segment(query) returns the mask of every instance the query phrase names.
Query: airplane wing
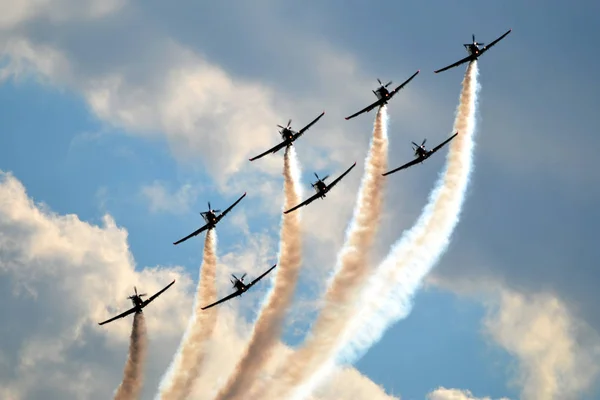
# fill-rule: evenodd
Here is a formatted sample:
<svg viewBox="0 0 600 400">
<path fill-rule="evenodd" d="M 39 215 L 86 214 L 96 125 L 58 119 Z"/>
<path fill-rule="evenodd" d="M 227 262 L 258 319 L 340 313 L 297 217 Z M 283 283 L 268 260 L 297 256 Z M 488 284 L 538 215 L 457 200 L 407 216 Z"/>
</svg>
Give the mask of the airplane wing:
<svg viewBox="0 0 600 400">
<path fill-rule="evenodd" d="M 116 316 L 105 321 L 99 323 L 99 325 L 103 325 L 118 319 L 122 318 L 131 314 L 135 312 L 136 310 L 136 308 L 134 307 Z"/>
<path fill-rule="evenodd" d="M 325 114 L 325 111 L 323 111 L 316 119 L 311 122 L 306 126 L 299 131 L 295 136 L 294 134 L 294 140 L 295 140 L 299 137 L 313 125 Z"/>
<path fill-rule="evenodd" d="M 456 62 L 455 63 L 441 69 L 434 71 L 436 73 L 442 72 L 460 65 L 470 61 L 473 59 L 471 55 L 468 56 Z"/>
<path fill-rule="evenodd" d="M 245 197 L 247 193 L 245 192 L 241 197 L 230 206 L 223 212 L 217 217 L 217 222 L 219 221 L 229 213 L 241 200 Z"/>
<path fill-rule="evenodd" d="M 236 291 L 225 297 L 213 303 L 201 308 L 203 310 L 207 309 L 219 304 L 227 301 L 235 297 L 240 295 L 243 291 L 241 290 L 236 290 Z"/>
<path fill-rule="evenodd" d="M 483 53 L 493 46 L 498 42 L 508 35 L 512 30 L 513 29 L 510 29 L 498 38 L 486 46 L 485 45 L 481 51 L 481 53 Z"/>
<path fill-rule="evenodd" d="M 430 152 L 430 155 L 436 152 L 448 143 L 458 135 L 458 132 L 456 132 L 456 133 L 440 144 L 432 149 Z"/>
<path fill-rule="evenodd" d="M 390 98 L 393 96 L 406 85 L 418 74 L 419 74 L 420 70 L 419 70 L 415 73 L 403 83 L 392 91 L 390 92 L 389 97 Z"/>
<path fill-rule="evenodd" d="M 374 108 L 383 104 L 386 100 L 387 99 L 380 99 L 370 105 L 352 115 L 345 118 L 347 120 L 351 119 L 365 112 L 369 112 L 370 111 Z"/>
<path fill-rule="evenodd" d="M 285 140 L 272 148 L 248 160 L 253 161 L 263 157 L 264 156 L 271 153 L 275 153 L 288 145 L 290 143 L 286 140 Z"/>
<path fill-rule="evenodd" d="M 175 280 L 174 280 L 164 288 L 144 301 L 142 308 L 146 306 L 156 298 L 164 292 L 175 283 Z"/>
<path fill-rule="evenodd" d="M 255 279 L 247 285 L 247 290 L 259 281 L 265 276 L 269 273 L 275 268 L 277 264 L 275 264 L 269 269 L 261 275 Z"/>
<path fill-rule="evenodd" d="M 176 245 L 185 241 L 192 237 L 193 237 L 206 230 L 209 226 L 209 224 L 206 224 L 200 228 L 189 235 L 173 243 L 175 245 Z"/>
<path fill-rule="evenodd" d="M 346 175 L 356 166 L 356 161 L 354 164 L 341 175 L 330 184 L 327 187 L 325 191 L 326 192 L 328 192 L 332 188 Z"/>
<path fill-rule="evenodd" d="M 428 157 L 419 157 L 397 168 L 382 174 L 384 176 L 389 175 L 396 172 L 414 165 L 422 161 Z"/>
<path fill-rule="evenodd" d="M 286 214 L 294 211 L 301 207 L 305 206 L 311 203 L 315 200 L 321 196 L 321 193 L 317 193 L 312 196 L 301 203 L 286 211 L 284 211 L 284 214 Z"/>
</svg>

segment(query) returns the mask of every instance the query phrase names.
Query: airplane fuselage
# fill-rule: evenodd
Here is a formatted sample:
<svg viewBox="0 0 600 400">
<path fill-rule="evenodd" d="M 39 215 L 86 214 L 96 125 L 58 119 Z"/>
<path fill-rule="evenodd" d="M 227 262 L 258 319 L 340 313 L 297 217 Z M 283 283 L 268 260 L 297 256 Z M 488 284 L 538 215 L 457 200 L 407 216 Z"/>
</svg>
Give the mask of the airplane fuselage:
<svg viewBox="0 0 600 400">
<path fill-rule="evenodd" d="M 465 45 L 465 48 L 468 53 L 474 58 L 476 58 L 481 54 L 481 50 L 479 48 L 476 44 L 467 44 L 469 45 Z"/>
<path fill-rule="evenodd" d="M 210 211 L 209 210 L 206 214 L 202 214 L 202 215 L 205 220 L 205 222 L 214 226 L 216 224 L 217 220 L 217 218 L 214 212 Z"/>
<path fill-rule="evenodd" d="M 141 312 L 143 307 L 142 307 L 144 303 L 140 296 L 134 295 L 130 297 L 131 302 L 132 300 L 133 305 L 136 309 L 136 312 L 139 313 Z"/>
<path fill-rule="evenodd" d="M 316 192 L 321 194 L 321 197 L 326 197 L 325 194 L 326 187 L 325 183 L 321 181 L 317 181 L 317 182 L 313 184 L 313 188 L 314 188 Z"/>
<path fill-rule="evenodd" d="M 374 91 L 373 91 L 377 98 L 381 100 L 389 97 L 389 92 L 386 87 L 381 86 L 381 87 Z"/>
<path fill-rule="evenodd" d="M 428 152 L 424 147 L 417 147 L 415 150 L 415 155 L 418 157 L 423 157 L 427 156 Z"/>
<path fill-rule="evenodd" d="M 235 289 L 240 291 L 244 292 L 247 290 L 247 286 L 241 281 L 240 280 L 236 280 L 236 281 L 234 284 Z"/>
<path fill-rule="evenodd" d="M 293 139 L 294 133 L 292 130 L 285 128 L 280 132 L 283 140 L 290 141 Z"/>
</svg>

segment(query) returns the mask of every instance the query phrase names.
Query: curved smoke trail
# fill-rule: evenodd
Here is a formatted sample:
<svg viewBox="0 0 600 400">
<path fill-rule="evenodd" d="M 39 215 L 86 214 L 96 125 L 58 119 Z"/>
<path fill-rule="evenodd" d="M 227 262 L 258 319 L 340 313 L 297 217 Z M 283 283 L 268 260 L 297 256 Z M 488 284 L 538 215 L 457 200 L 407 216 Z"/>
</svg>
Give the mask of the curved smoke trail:
<svg viewBox="0 0 600 400">
<path fill-rule="evenodd" d="M 123 380 L 117 390 L 113 400 L 134 400 L 140 397 L 143 381 L 143 369 L 147 351 L 147 338 L 145 321 L 143 313 L 135 313 L 130 337 L 129 354 L 124 370 Z"/>
<path fill-rule="evenodd" d="M 286 313 L 292 301 L 295 290 L 302 259 L 302 238 L 300 212 L 293 212 L 288 214 L 283 214 L 280 238 L 280 251 L 274 286 L 262 308 L 254 327 L 251 338 L 237 366 L 225 385 L 219 392 L 217 399 L 225 399 L 230 400 L 247 398 L 247 391 L 270 358 L 272 353 L 279 341 Z M 284 153 L 284 191 L 285 195 L 284 210 L 288 209 L 301 202 L 300 183 L 300 170 L 294 148 L 289 146 Z"/>
<path fill-rule="evenodd" d="M 450 144 L 445 170 L 440 176 L 421 215 L 414 226 L 408 231 L 404 233 L 380 266 L 375 276 L 362 297 L 364 301 L 360 309 L 346 333 L 346 337 L 351 337 L 340 356 L 341 360 L 352 361 L 359 357 L 374 343 L 379 340 L 387 328 L 393 323 L 409 314 L 412 308 L 414 295 L 421 285 L 423 279 L 435 265 L 447 248 L 452 234 L 459 220 L 473 166 L 474 139 L 476 123 L 475 118 L 479 86 L 477 80 L 478 73 L 477 62 L 473 61 L 468 67 L 462 83 L 462 88 L 453 131 L 459 133 Z"/>
<path fill-rule="evenodd" d="M 216 269 L 217 261 L 216 252 L 217 236 L 214 229 L 209 229 L 205 238 L 203 259 L 194 307 L 194 314 L 191 318 L 175 358 L 161 384 L 160 393 L 158 397 L 167 400 L 178 400 L 186 398 L 190 393 L 202 367 L 208 349 L 207 343 L 211 336 L 217 321 L 217 307 L 202 311 L 201 307 L 215 301 L 217 296 L 216 281 Z"/>
<path fill-rule="evenodd" d="M 378 341 L 389 326 L 398 320 L 407 316 L 411 312 L 413 298 L 423 279 L 435 264 L 446 249 L 453 231 L 458 222 L 473 165 L 472 156 L 474 145 L 476 102 L 479 87 L 477 81 L 478 71 L 476 61 L 470 64 L 463 79 L 461 93 L 453 130 L 460 133 L 451 143 L 447 158 L 446 169 L 440 176 L 421 215 L 414 226 L 402 235 L 378 269 L 361 295 L 361 299 L 353 317 L 338 340 L 337 353 L 337 360 L 332 358 L 314 370 L 312 376 L 296 389 L 295 398 L 308 394 L 320 381 L 326 377 L 336 361 L 340 363 L 352 363 Z"/>
<path fill-rule="evenodd" d="M 253 395 L 252 398 L 275 399 L 288 399 L 289 392 L 309 378 L 316 369 L 334 355 L 337 344 L 337 337 L 343 332 L 347 319 L 351 317 L 354 310 L 354 304 L 358 297 L 359 291 L 371 270 L 368 260 L 368 253 L 372 246 L 382 213 L 385 177 L 381 176 L 387 168 L 387 151 L 388 147 L 387 128 L 387 111 L 385 105 L 379 109 L 376 118 L 369 153 L 365 161 L 365 170 L 352 221 L 347 232 L 346 240 L 339 254 L 335 274 L 324 296 L 324 304 L 304 344 L 285 359 L 268 387 L 263 388 L 265 395 Z"/>
</svg>

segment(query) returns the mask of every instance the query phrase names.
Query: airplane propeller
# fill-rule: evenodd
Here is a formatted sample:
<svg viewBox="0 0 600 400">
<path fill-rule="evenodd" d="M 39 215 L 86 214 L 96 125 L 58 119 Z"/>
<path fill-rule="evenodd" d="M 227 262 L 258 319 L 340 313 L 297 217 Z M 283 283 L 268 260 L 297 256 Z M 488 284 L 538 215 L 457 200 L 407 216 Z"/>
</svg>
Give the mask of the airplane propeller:
<svg viewBox="0 0 600 400">
<path fill-rule="evenodd" d="M 216 210 L 214 210 L 211 208 L 211 204 L 209 200 L 208 203 L 208 211 L 202 212 L 199 213 L 202 215 L 206 215 L 211 212 L 214 213 L 220 213 L 221 211 L 220 209 Z"/>
<path fill-rule="evenodd" d="M 291 125 L 292 119 L 289 119 L 288 123 L 286 127 L 280 126 L 282 125 L 277 125 L 279 128 L 284 129 L 290 129 Z"/>
<path fill-rule="evenodd" d="M 233 274 L 231 274 L 235 281 L 234 280 L 230 280 L 230 281 L 233 285 L 233 287 L 235 287 L 237 282 L 239 281 L 239 282 L 243 283 L 243 281 L 245 277 L 247 274 L 245 273 L 239 278 L 238 278 Z"/>
<path fill-rule="evenodd" d="M 133 299 L 135 297 L 140 297 L 140 298 L 147 295 L 146 293 L 138 294 L 137 289 L 137 288 L 135 285 L 134 288 L 135 295 L 133 295 L 126 298 L 129 299 Z"/>
<path fill-rule="evenodd" d="M 324 176 L 326 177 L 320 178 L 319 177 L 315 171 L 314 174 L 316 177 L 318 181 L 324 182 L 329 176 L 329 175 Z"/>
<path fill-rule="evenodd" d="M 377 80 L 378 81 L 381 86 L 382 84 L 382 86 L 387 88 L 391 83 L 392 85 L 392 81 L 389 81 L 387 84 L 383 85 L 383 84 L 378 77 Z"/>
<path fill-rule="evenodd" d="M 426 138 L 422 141 L 421 145 L 416 144 L 418 143 L 412 142 L 411 143 L 416 147 L 423 147 L 425 144 L 427 140 Z"/>
</svg>

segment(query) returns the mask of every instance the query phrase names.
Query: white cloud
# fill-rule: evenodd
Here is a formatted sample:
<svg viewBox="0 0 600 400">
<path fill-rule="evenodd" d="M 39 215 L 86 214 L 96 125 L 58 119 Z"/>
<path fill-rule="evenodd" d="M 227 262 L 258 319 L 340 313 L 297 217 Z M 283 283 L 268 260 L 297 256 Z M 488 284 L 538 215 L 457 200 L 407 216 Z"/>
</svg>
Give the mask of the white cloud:
<svg viewBox="0 0 600 400">
<path fill-rule="evenodd" d="M 11 175 L 0 172 L 0 274 L 2 278 L 1 302 L 5 305 L 0 312 L 2 319 L 11 322 L 3 327 L 3 351 L 0 355 L 0 387 L 14 392 L 17 398 L 107 398 L 118 384 L 126 352 L 130 323 L 122 321 L 98 328 L 97 322 L 130 305 L 126 297 L 135 285 L 147 292 L 154 292 L 174 278 L 178 282 L 146 312 L 151 341 L 163 344 L 150 358 L 150 382 L 156 380 L 185 325 L 191 302 L 188 293 L 192 282 L 178 267 L 148 268 L 137 271 L 127 244 L 127 232 L 117 226 L 109 215 L 104 217 L 102 226 L 89 225 L 74 215 L 55 215 L 46 206 L 34 204 L 19 181 Z"/>
<path fill-rule="evenodd" d="M 493 400 L 489 397 L 475 397 L 469 390 L 449 389 L 441 387 L 426 395 L 428 400 Z M 500 400 L 510 400 L 506 398 L 497 399 Z"/>
<path fill-rule="evenodd" d="M 169 192 L 169 190 L 164 182 L 154 181 L 153 183 L 142 187 L 141 192 L 148 202 L 149 208 L 151 212 L 167 212 L 177 214 L 182 214 L 190 212 L 190 208 L 192 204 L 198 197 L 198 189 L 190 184 L 184 184 L 174 192 Z"/>
<path fill-rule="evenodd" d="M 8 62 L 0 70 L 0 78 L 5 79 L 12 77 L 18 79 L 25 75 L 32 74 L 41 79 L 47 82 L 53 82 L 58 79 L 65 79 L 72 74 L 71 66 L 69 60 L 60 50 L 50 46 L 41 45 L 37 45 L 33 43 L 26 38 L 17 36 L 9 38 L 0 42 L 3 56 L 8 58 Z"/>
<path fill-rule="evenodd" d="M 524 294 L 509 290 L 502 290 L 499 303 L 492 307 L 485 321 L 485 326 L 488 333 L 497 343 L 518 359 L 519 371 L 515 379 L 517 384 L 522 387 L 522 399 L 536 399 L 581 398 L 596 382 L 600 368 L 600 336 L 582 321 L 573 316 L 562 301 L 553 295 L 545 293 L 531 294 Z"/>
<path fill-rule="evenodd" d="M 571 398 L 584 398 L 586 393 L 593 389 L 600 374 L 600 335 L 569 308 L 561 298 L 550 292 L 524 292 L 510 288 L 507 283 L 490 275 L 468 277 L 452 278 L 435 275 L 429 278 L 429 283 L 463 296 L 469 296 L 481 302 L 486 308 L 487 312 L 483 322 L 484 332 L 493 344 L 505 349 L 514 359 L 517 367 L 512 380 L 513 384 L 521 390 L 521 399 L 526 400 L 537 400 Z"/>
</svg>

